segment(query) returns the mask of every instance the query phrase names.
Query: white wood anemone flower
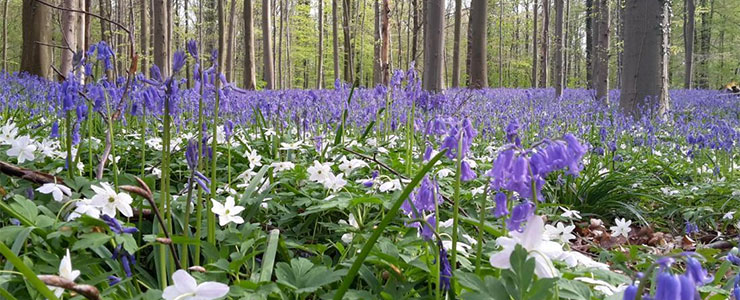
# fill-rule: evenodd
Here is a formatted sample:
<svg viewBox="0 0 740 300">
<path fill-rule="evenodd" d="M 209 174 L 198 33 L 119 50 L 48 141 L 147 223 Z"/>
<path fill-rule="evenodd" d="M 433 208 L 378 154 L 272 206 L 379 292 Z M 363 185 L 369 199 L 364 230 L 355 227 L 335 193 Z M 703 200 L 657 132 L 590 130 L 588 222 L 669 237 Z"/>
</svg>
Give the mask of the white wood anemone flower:
<svg viewBox="0 0 740 300">
<path fill-rule="evenodd" d="M 121 193 L 116 193 L 112 186 L 106 182 L 101 182 L 99 186 L 91 185 L 91 189 L 97 194 L 91 198 L 91 203 L 100 208 L 102 213 L 114 218 L 116 217 L 116 211 L 120 211 L 123 216 L 130 217 L 134 216 L 131 204 L 133 200 L 131 196 L 126 193 L 120 192 Z"/>
<path fill-rule="evenodd" d="M 230 223 L 240 224 L 244 223 L 244 219 L 238 215 L 244 210 L 244 207 L 235 205 L 234 197 L 228 196 L 224 204 L 212 199 L 212 205 L 211 211 L 219 216 L 219 225 L 224 226 Z"/>
<path fill-rule="evenodd" d="M 162 294 L 162 298 L 166 300 L 211 300 L 220 298 L 226 295 L 229 291 L 229 287 L 226 285 L 221 283 L 208 281 L 198 284 L 194 277 L 184 270 L 177 270 L 172 276 L 173 285 L 166 287 Z"/>
<path fill-rule="evenodd" d="M 27 161 L 34 161 L 35 157 L 34 153 L 37 149 L 36 143 L 29 136 L 25 135 L 12 141 L 11 144 L 11 148 L 6 151 L 6 154 L 17 158 L 19 165 Z"/>
<path fill-rule="evenodd" d="M 564 252 L 560 243 L 546 240 L 545 233 L 544 222 L 541 217 L 536 214 L 528 218 L 526 226 L 523 232 L 510 231 L 508 237 L 506 236 L 497 238 L 496 243 L 504 249 L 493 254 L 490 258 L 490 264 L 494 267 L 502 269 L 511 269 L 510 257 L 518 243 L 529 253 L 529 257 L 535 258 L 535 274 L 541 278 L 555 278 L 559 273 L 552 263 L 552 259 L 558 259 Z"/>
<path fill-rule="evenodd" d="M 74 282 L 80 274 L 80 270 L 73 270 L 69 249 L 67 249 L 66 254 L 62 259 L 59 266 L 59 276 L 70 281 Z M 52 290 L 57 298 L 60 298 L 63 293 L 64 293 L 65 289 L 60 287 L 54 287 L 50 286 L 49 288 Z"/>
<path fill-rule="evenodd" d="M 54 200 L 58 202 L 62 202 L 65 196 L 71 196 L 71 189 L 66 186 L 55 183 L 46 183 L 35 190 L 43 194 L 51 194 Z"/>
<path fill-rule="evenodd" d="M 620 219 L 615 219 L 616 226 L 611 226 L 610 229 L 612 233 L 612 236 L 616 237 L 623 236 L 626 238 L 629 238 L 629 234 L 631 230 L 630 226 L 632 222 L 631 220 L 627 220 L 624 218 Z"/>
</svg>

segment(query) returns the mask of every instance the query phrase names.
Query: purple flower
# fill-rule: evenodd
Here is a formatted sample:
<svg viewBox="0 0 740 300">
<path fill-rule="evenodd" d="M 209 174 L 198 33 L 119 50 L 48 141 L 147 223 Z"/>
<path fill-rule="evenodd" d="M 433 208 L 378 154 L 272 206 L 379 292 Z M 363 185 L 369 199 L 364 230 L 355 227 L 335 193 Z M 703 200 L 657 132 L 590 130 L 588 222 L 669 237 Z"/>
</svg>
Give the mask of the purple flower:
<svg viewBox="0 0 740 300">
<path fill-rule="evenodd" d="M 474 179 L 478 176 L 476 174 L 471 168 L 467 161 L 462 161 L 461 166 L 461 181 L 466 182 Z"/>
<path fill-rule="evenodd" d="M 101 216 L 101 217 L 108 226 L 109 226 L 110 230 L 116 234 L 132 234 L 138 232 L 138 229 L 134 227 L 124 227 L 118 220 L 105 214 Z"/>
<path fill-rule="evenodd" d="M 630 284 L 625 290 L 623 296 L 623 300 L 633 300 L 636 298 L 637 294 L 638 288 L 635 284 Z"/>
<path fill-rule="evenodd" d="M 194 175 L 196 176 L 192 177 L 205 193 L 210 194 L 210 190 L 207 186 L 211 183 L 208 178 L 198 171 L 194 171 Z"/>
<path fill-rule="evenodd" d="M 681 282 L 679 276 L 671 274 L 665 270 L 664 272 L 660 272 L 657 276 L 656 281 L 657 288 L 656 289 L 655 300 L 671 300 L 684 299 L 680 297 L 681 289 Z"/>
<path fill-rule="evenodd" d="M 445 290 L 445 291 L 449 290 L 450 286 L 450 280 L 452 276 L 452 269 L 449 261 L 447 256 L 447 252 L 444 248 L 441 242 L 442 241 L 438 241 L 438 246 L 440 250 L 439 254 L 440 260 L 440 275 L 439 273 L 440 282 L 439 282 L 441 289 Z"/>
<path fill-rule="evenodd" d="M 508 230 L 513 231 L 522 231 L 522 225 L 528 218 L 534 214 L 535 204 L 525 199 L 525 201 L 514 207 L 510 217 L 507 221 L 507 226 Z"/>
<path fill-rule="evenodd" d="M 108 280 L 109 286 L 112 286 L 117 284 L 120 283 L 121 280 L 122 279 L 116 276 L 110 275 L 109 277 L 108 275 Z"/>
<path fill-rule="evenodd" d="M 507 196 L 504 192 L 499 192 L 494 196 L 495 204 L 494 216 L 498 218 L 505 216 L 509 214 Z"/>
<path fill-rule="evenodd" d="M 135 265 L 136 263 L 135 257 L 124 249 L 123 248 L 123 244 L 119 244 L 114 250 L 112 255 L 112 259 L 118 260 L 119 259 L 121 260 L 121 264 L 128 278 L 132 276 L 131 265 Z"/>
<path fill-rule="evenodd" d="M 740 266 L 740 258 L 731 252 L 727 254 L 727 260 L 731 262 L 733 264 L 737 266 Z"/>
<path fill-rule="evenodd" d="M 191 56 L 197 60 L 198 60 L 198 45 L 196 41 L 191 39 L 192 40 L 187 41 L 186 46 L 187 50 Z"/>
<path fill-rule="evenodd" d="M 181 51 L 176 51 L 173 56 L 172 74 L 177 74 L 182 68 L 185 65 L 186 59 L 184 51 L 180 50 Z"/>
<path fill-rule="evenodd" d="M 185 154 L 189 169 L 193 170 L 197 169 L 199 156 L 198 146 L 198 142 L 195 140 L 189 140 L 188 143 Z"/>
<path fill-rule="evenodd" d="M 686 274 L 692 281 L 696 286 L 701 286 L 714 280 L 713 275 L 709 275 L 707 270 L 702 267 L 700 262 L 696 259 L 690 255 L 687 255 L 686 262 Z"/>
<path fill-rule="evenodd" d="M 59 126 L 58 121 L 54 121 L 53 125 L 52 123 L 50 138 L 58 138 L 60 137 L 59 132 Z"/>
<path fill-rule="evenodd" d="M 518 131 L 520 127 L 518 120 L 519 119 L 514 118 L 510 122 L 505 128 L 506 138 L 509 143 L 514 143 L 518 145 L 522 144 L 518 137 Z"/>
</svg>

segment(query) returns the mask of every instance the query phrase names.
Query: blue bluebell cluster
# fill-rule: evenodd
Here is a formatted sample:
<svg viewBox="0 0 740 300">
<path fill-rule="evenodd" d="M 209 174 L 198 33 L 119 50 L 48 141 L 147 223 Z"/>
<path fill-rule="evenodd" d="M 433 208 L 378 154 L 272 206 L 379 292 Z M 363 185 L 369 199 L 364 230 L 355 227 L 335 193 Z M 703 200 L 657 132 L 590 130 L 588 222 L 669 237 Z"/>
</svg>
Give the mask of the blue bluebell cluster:
<svg viewBox="0 0 740 300">
<path fill-rule="evenodd" d="M 409 196 L 404 202 L 401 207 L 405 214 L 409 216 L 413 219 L 419 219 L 423 218 L 428 222 L 412 222 L 406 225 L 413 228 L 420 229 L 420 234 L 424 239 L 429 240 L 433 239 L 434 231 L 433 224 L 436 224 L 436 207 L 442 203 L 443 199 L 439 191 L 439 186 L 436 181 L 428 176 L 425 176 L 422 180 L 420 185 Z"/>
<path fill-rule="evenodd" d="M 125 272 L 127 277 L 131 277 L 132 275 L 131 267 L 136 264 L 136 260 L 135 256 L 127 251 L 123 248 L 123 244 L 119 244 L 114 249 L 112 255 L 112 259 L 121 261 L 121 265 Z M 121 224 L 118 220 L 105 214 L 100 217 L 109 227 L 111 231 L 118 235 L 131 234 L 138 232 L 138 229 L 134 227 L 126 227 Z M 109 278 L 110 282 L 117 282 Z"/>
<path fill-rule="evenodd" d="M 671 272 L 670 267 L 676 260 L 670 257 L 661 258 L 656 262 L 658 266 L 654 284 L 655 286 L 655 294 L 651 296 L 649 293 L 645 293 L 641 299 L 658 300 L 692 300 L 701 299 L 697 288 L 713 281 L 713 276 L 709 275 L 707 271 L 695 257 L 695 253 L 684 253 L 686 268 L 684 274 L 675 274 Z M 623 300 L 634 300 L 639 292 L 637 284 L 632 284 L 624 291 Z M 644 277 L 640 280 L 646 280 Z"/>
</svg>

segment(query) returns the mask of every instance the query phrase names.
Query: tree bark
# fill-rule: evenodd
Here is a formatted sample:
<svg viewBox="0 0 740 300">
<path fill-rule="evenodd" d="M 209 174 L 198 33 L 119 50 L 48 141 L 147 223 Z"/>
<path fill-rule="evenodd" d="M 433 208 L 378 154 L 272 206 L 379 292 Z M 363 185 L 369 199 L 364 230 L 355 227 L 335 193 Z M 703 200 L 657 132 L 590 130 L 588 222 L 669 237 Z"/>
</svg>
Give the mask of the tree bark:
<svg viewBox="0 0 740 300">
<path fill-rule="evenodd" d="M 699 33 L 700 45 L 698 59 L 698 63 L 696 75 L 696 84 L 697 88 L 706 89 L 710 88 L 709 85 L 709 59 L 711 47 L 711 25 L 713 14 L 713 0 L 710 2 L 707 0 L 701 0 L 701 5 L 704 9 L 709 8 L 709 10 L 702 11 L 701 18 L 701 28 Z"/>
<path fill-rule="evenodd" d="M 563 73 L 564 69 L 564 40 L 563 36 L 564 0 L 554 0 L 556 14 L 555 27 L 555 45 L 554 49 L 555 55 L 554 60 L 554 70 L 555 72 L 554 77 L 555 81 L 554 85 L 556 94 L 556 97 L 560 97 L 563 93 L 564 75 Z"/>
<path fill-rule="evenodd" d="M 390 9 L 389 0 L 382 0 L 382 5 L 380 13 L 381 15 L 381 37 L 380 60 L 381 80 L 381 84 L 388 86 L 390 80 L 390 70 L 391 66 L 390 55 L 391 48 L 390 41 Z"/>
<path fill-rule="evenodd" d="M 684 20 L 684 44 L 685 56 L 684 60 L 685 68 L 684 89 L 691 89 L 693 85 L 693 54 L 695 22 L 695 5 L 694 0 L 686 0 Z"/>
<path fill-rule="evenodd" d="M 244 85 L 245 89 L 253 90 L 256 89 L 256 75 L 255 52 L 254 34 L 253 13 L 253 0 L 245 0 L 244 5 L 244 39 L 246 56 L 244 60 Z"/>
<path fill-rule="evenodd" d="M 49 48 L 40 44 L 41 43 L 48 44 L 50 40 L 51 26 L 50 22 L 51 18 L 51 8 L 32 0 L 23 0 L 23 7 L 22 17 L 23 29 L 23 36 L 22 53 L 20 71 L 48 79 L 51 74 L 51 52 Z"/>
<path fill-rule="evenodd" d="M 455 0 L 454 25 L 453 50 L 452 82 L 452 87 L 454 88 L 459 87 L 460 83 L 460 42 L 461 38 L 462 16 L 462 0 Z"/>
<path fill-rule="evenodd" d="M 353 56 L 351 40 L 351 30 L 350 26 L 351 14 L 351 0 L 343 0 L 343 6 L 342 4 L 343 14 L 342 23 L 344 38 L 344 80 L 347 82 L 353 82 L 354 75 L 353 74 Z"/>
<path fill-rule="evenodd" d="M 218 88 L 220 80 L 219 77 L 221 73 L 224 73 L 225 63 L 225 55 L 226 43 L 224 5 L 224 0 L 217 0 L 218 36 L 219 43 L 218 50 L 218 60 L 219 62 L 217 67 L 216 78 L 214 81 L 217 81 L 216 85 Z"/>
<path fill-rule="evenodd" d="M 424 89 L 435 92 L 440 91 L 444 88 L 443 79 L 444 24 L 445 0 L 426 1 L 424 12 L 425 17 L 424 26 L 424 38 L 425 42 L 424 47 L 424 66 L 422 82 Z"/>
<path fill-rule="evenodd" d="M 333 45 L 332 43 L 333 51 L 333 61 L 334 77 L 335 81 L 340 78 L 339 50 L 338 24 L 337 0 L 332 0 L 332 27 Z"/>
<path fill-rule="evenodd" d="M 168 59 L 167 56 L 168 49 L 167 24 L 167 10 L 165 6 L 168 0 L 153 0 L 152 12 L 153 26 L 152 30 L 153 32 L 153 46 L 154 64 L 158 66 L 163 77 L 169 77 L 169 67 L 167 64 Z"/>
<path fill-rule="evenodd" d="M 374 22 L 374 28 L 373 33 L 374 37 L 373 50 L 373 85 L 376 86 L 380 84 L 382 80 L 380 52 L 381 52 L 381 46 L 380 42 L 381 38 L 381 30 L 382 32 L 380 21 L 380 0 L 373 0 Z"/>
<path fill-rule="evenodd" d="M 540 65 L 540 71 L 539 86 L 544 88 L 549 86 L 548 82 L 549 64 L 549 45 L 550 47 L 549 27 L 550 19 L 549 21 L 550 12 L 549 14 L 550 9 L 549 0 L 542 0 L 543 21 L 542 24 L 542 40 L 541 44 Z"/>
<path fill-rule="evenodd" d="M 420 29 L 419 14 L 419 5 L 418 0 L 412 0 L 412 19 L 413 26 L 412 30 L 411 53 L 410 57 L 412 61 L 416 62 L 418 53 L 418 33 Z"/>
<path fill-rule="evenodd" d="M 148 22 L 149 16 L 147 16 L 148 9 L 147 8 L 147 3 L 151 0 L 140 0 L 140 33 L 140 42 L 139 44 L 140 48 L 139 53 L 140 51 L 140 71 L 146 76 L 149 71 L 148 65 L 149 49 L 149 31 Z"/>
<path fill-rule="evenodd" d="M 236 21 L 235 17 L 236 13 L 236 4 L 237 0 L 232 0 L 230 6 L 228 31 L 226 36 L 227 42 L 225 64 L 225 75 L 228 82 L 233 82 L 234 80 L 233 68 L 234 58 L 234 33 L 236 25 Z"/>
<path fill-rule="evenodd" d="M 275 87 L 274 65 L 273 60 L 272 42 L 271 33 L 271 21 L 270 0 L 262 0 L 262 24 L 263 46 L 263 79 L 266 83 L 266 89 L 274 89 Z"/>
<path fill-rule="evenodd" d="M 595 0 L 586 0 L 586 20 L 585 18 L 586 26 L 586 45 L 585 49 L 586 53 L 586 74 L 587 88 L 593 88 L 593 61 L 594 37 L 593 24 L 594 6 L 593 4 Z"/>
<path fill-rule="evenodd" d="M 7 13 L 9 0 L 5 0 L 3 4 L 3 9 L 2 40 L 3 38 L 2 47 L 3 54 L 2 59 L 3 65 L 1 70 L 0 68 L 0 72 L 5 71 L 5 72 L 9 72 L 7 68 Z"/>
<path fill-rule="evenodd" d="M 533 22 L 532 45 L 532 75 L 531 73 L 532 86 L 534 89 L 538 87 L 537 77 L 538 71 L 538 53 L 537 49 L 538 43 L 538 0 L 534 0 L 533 9 Z"/>
<path fill-rule="evenodd" d="M 278 89 L 284 88 L 285 82 L 283 72 L 284 67 L 283 62 L 282 56 L 283 50 L 283 40 L 285 8 L 285 0 L 279 0 L 280 5 L 279 8 L 280 12 L 279 25 L 278 37 L 277 52 L 277 67 L 278 79 L 277 81 L 278 85 Z"/>
<path fill-rule="evenodd" d="M 471 39 L 470 64 L 470 88 L 478 89 L 488 87 L 487 56 L 487 0 L 472 0 L 470 14 Z"/>
<path fill-rule="evenodd" d="M 610 30 L 610 14 L 608 0 L 594 0 L 594 14 L 595 12 L 594 37 L 595 42 L 594 49 L 595 53 L 593 61 L 593 76 L 594 86 L 596 90 L 596 99 L 607 105 L 609 104 L 608 94 L 609 84 L 609 59 L 608 61 Z M 651 1 L 659 1 L 657 0 L 648 0 Z"/>
<path fill-rule="evenodd" d="M 498 44 L 498 73 L 499 81 L 498 86 L 503 88 L 503 63 L 504 59 L 503 52 L 503 18 L 504 4 L 503 0 L 499 0 L 499 11 L 498 34 L 499 39 Z M 484 62 L 486 59 L 484 56 Z M 513 56 L 513 50 L 512 53 Z"/>
<path fill-rule="evenodd" d="M 316 88 L 319 89 L 323 88 L 323 54 L 324 30 L 324 26 L 323 19 L 324 21 L 323 4 L 323 0 L 318 0 L 318 35 L 319 33 L 318 42 L 317 69 L 317 75 Z M 308 80 L 307 76 L 305 80 Z"/>
<path fill-rule="evenodd" d="M 78 14 L 74 12 L 63 10 L 62 13 L 62 45 L 68 49 L 61 49 L 60 66 L 60 74 L 61 72 L 60 80 L 68 75 L 72 70 L 73 57 L 76 51 L 78 51 L 77 46 L 77 38 L 76 34 L 77 28 L 77 20 Z M 74 10 L 77 10 L 77 0 L 63 0 L 63 8 Z"/>
<path fill-rule="evenodd" d="M 627 0 L 625 12 L 624 54 L 625 60 L 620 101 L 620 107 L 624 113 L 636 118 L 663 116 L 669 105 L 668 101 L 666 73 L 668 60 L 667 41 L 669 22 L 669 8 L 670 2 L 666 0 L 651 1 L 639 0 Z"/>
</svg>

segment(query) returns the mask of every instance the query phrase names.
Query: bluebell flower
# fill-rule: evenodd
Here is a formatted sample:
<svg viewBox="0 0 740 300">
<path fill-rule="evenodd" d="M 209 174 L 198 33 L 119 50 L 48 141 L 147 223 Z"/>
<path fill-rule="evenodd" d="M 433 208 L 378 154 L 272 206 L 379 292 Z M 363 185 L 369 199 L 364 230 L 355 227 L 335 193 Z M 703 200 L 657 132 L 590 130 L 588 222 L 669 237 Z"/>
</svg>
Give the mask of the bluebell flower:
<svg viewBox="0 0 740 300">
<path fill-rule="evenodd" d="M 138 232 L 138 229 L 134 227 L 125 227 L 116 219 L 105 214 L 104 213 L 101 217 L 105 223 L 109 226 L 110 230 L 116 234 L 132 234 Z"/>
<path fill-rule="evenodd" d="M 209 179 L 200 172 L 196 170 L 194 173 L 195 176 L 193 178 L 195 181 L 201 188 L 205 193 L 210 194 L 210 190 L 208 186 L 211 183 Z"/>
<path fill-rule="evenodd" d="M 681 282 L 679 276 L 671 274 L 666 271 L 662 271 L 657 275 L 656 280 L 656 287 L 655 300 L 675 300 L 684 299 L 680 297 L 681 291 Z"/>
<path fill-rule="evenodd" d="M 439 273 L 440 282 L 439 282 L 441 289 L 445 290 L 445 291 L 449 290 L 450 286 L 450 282 L 452 275 L 452 269 L 449 261 L 447 256 L 447 252 L 440 241 L 438 241 L 438 246 L 440 250 L 439 254 L 440 260 L 440 275 Z"/>
<path fill-rule="evenodd" d="M 196 41 L 191 39 L 192 40 L 187 41 L 186 46 L 187 50 L 191 56 L 197 60 L 198 60 L 198 45 Z"/>
<path fill-rule="evenodd" d="M 173 56 L 172 74 L 174 75 L 175 74 L 179 73 L 179 72 L 185 64 L 186 63 L 186 59 L 184 51 L 180 50 L 181 51 L 176 51 Z"/>
<path fill-rule="evenodd" d="M 58 138 L 60 137 L 59 132 L 59 126 L 58 121 L 55 120 L 53 124 L 52 123 L 50 138 Z"/>
<path fill-rule="evenodd" d="M 733 264 L 733 265 L 740 266 L 740 257 L 739 257 L 731 252 L 727 254 L 727 258 L 725 258 Z"/>
<path fill-rule="evenodd" d="M 112 259 L 116 260 L 121 259 L 121 264 L 127 277 L 131 277 L 132 275 L 131 266 L 136 264 L 135 257 L 124 249 L 122 244 L 119 244 L 114 250 L 112 254 Z"/>
<path fill-rule="evenodd" d="M 475 179 L 477 177 L 476 173 L 472 170 L 468 162 L 466 161 L 462 161 L 461 166 L 461 179 L 464 183 L 465 182 Z"/>
<path fill-rule="evenodd" d="M 194 170 L 197 169 L 198 165 L 199 154 L 198 147 L 198 141 L 196 140 L 192 140 L 192 139 L 188 141 L 188 145 L 185 152 L 186 159 L 188 166 L 190 170 Z"/>
<path fill-rule="evenodd" d="M 513 208 L 510 218 L 507 221 L 507 229 L 510 231 L 522 231 L 522 225 L 530 216 L 534 215 L 535 204 L 531 202 L 527 200 L 519 204 Z"/>
<path fill-rule="evenodd" d="M 499 192 L 494 196 L 495 204 L 494 216 L 498 218 L 505 216 L 509 214 L 507 196 L 504 192 Z"/>
<path fill-rule="evenodd" d="M 702 267 L 701 263 L 690 254 L 686 258 L 686 274 L 693 282 L 697 286 L 701 286 L 708 283 L 713 281 L 713 276 L 708 274 L 708 271 Z"/>
<path fill-rule="evenodd" d="M 685 223 L 685 233 L 688 235 L 692 234 L 697 233 L 699 232 L 698 225 L 697 227 L 696 223 L 686 220 Z"/>
<path fill-rule="evenodd" d="M 121 280 L 122 279 L 116 276 L 111 275 L 109 276 L 108 277 L 108 282 L 109 286 L 113 286 L 119 283 L 120 283 Z"/>
</svg>

